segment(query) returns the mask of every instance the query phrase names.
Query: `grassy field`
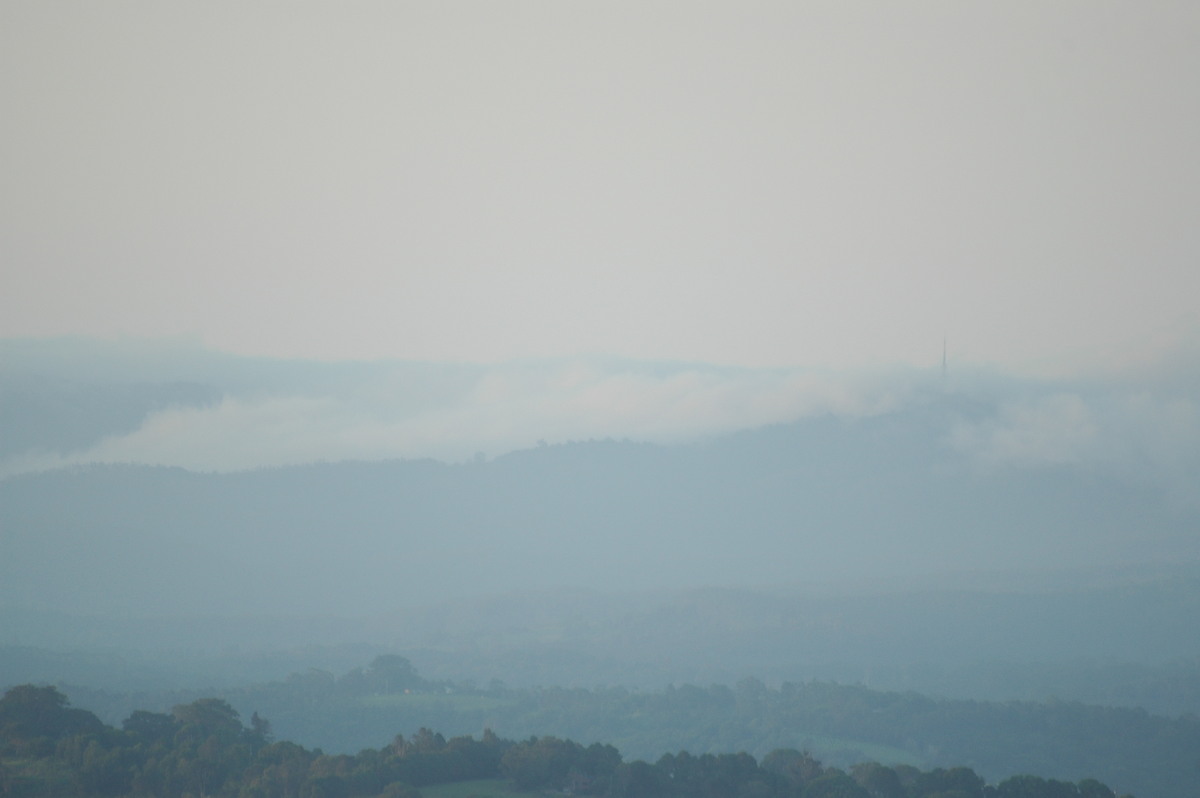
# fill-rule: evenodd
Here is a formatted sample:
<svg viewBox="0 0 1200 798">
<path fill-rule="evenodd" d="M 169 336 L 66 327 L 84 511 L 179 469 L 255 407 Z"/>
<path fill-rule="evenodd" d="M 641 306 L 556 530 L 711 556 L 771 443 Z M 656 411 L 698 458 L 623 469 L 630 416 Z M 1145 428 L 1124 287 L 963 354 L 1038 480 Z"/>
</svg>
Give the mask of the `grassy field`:
<svg viewBox="0 0 1200 798">
<path fill-rule="evenodd" d="M 857 740 L 816 735 L 807 735 L 799 749 L 810 749 L 816 757 L 831 764 L 845 759 L 847 755 L 857 763 L 861 761 L 872 761 L 888 765 L 906 764 L 918 767 L 927 766 L 920 757 L 909 750 Z"/>
</svg>

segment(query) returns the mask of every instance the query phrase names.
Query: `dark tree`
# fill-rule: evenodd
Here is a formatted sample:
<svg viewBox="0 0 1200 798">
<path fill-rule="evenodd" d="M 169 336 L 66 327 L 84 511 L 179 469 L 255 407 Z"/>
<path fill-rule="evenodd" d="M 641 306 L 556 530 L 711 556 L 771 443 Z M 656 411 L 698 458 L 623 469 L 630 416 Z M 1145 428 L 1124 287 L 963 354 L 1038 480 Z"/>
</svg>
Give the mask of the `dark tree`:
<svg viewBox="0 0 1200 798">
<path fill-rule="evenodd" d="M 612 798 L 662 798 L 673 794 L 670 783 L 665 779 L 658 768 L 642 761 L 635 761 L 631 763 L 622 764 L 615 772 L 611 791 Z"/>
<path fill-rule="evenodd" d="M 138 741 L 151 745 L 158 743 L 165 743 L 170 740 L 178 729 L 178 725 L 175 719 L 171 715 L 140 710 L 136 710 L 122 722 L 122 727 L 126 732 L 135 736 Z"/>
<path fill-rule="evenodd" d="M 836 769 L 830 769 L 806 785 L 802 794 L 803 798 L 869 798 L 869 793 L 844 772 Z"/>
<path fill-rule="evenodd" d="M 214 736 L 225 742 L 236 740 L 241 736 L 243 729 L 238 712 L 223 699 L 211 698 L 204 698 L 191 703 L 174 707 L 172 713 L 185 734 L 197 735 L 203 738 Z"/>
<path fill-rule="evenodd" d="M 858 784 L 863 787 L 872 798 L 905 798 L 905 791 L 895 770 L 877 763 L 872 762 L 855 765 L 851 770 L 851 775 Z"/>
<path fill-rule="evenodd" d="M 1079 791 L 1075 784 L 1029 775 L 1018 775 L 1005 780 L 998 784 L 995 791 L 997 798 L 1078 798 Z"/>
<path fill-rule="evenodd" d="M 367 685 L 373 692 L 388 694 L 422 687 L 424 683 L 408 659 L 397 655 L 380 655 L 375 658 L 363 673 Z"/>
<path fill-rule="evenodd" d="M 106 727 L 94 714 L 85 710 L 70 708 L 66 696 L 53 687 L 28 684 L 10 688 L 0 700 L 0 748 L 8 749 L 40 750 L 45 746 L 37 741 L 56 741 L 73 735 L 101 733 Z"/>
<path fill-rule="evenodd" d="M 795 786 L 802 787 L 822 775 L 824 770 L 820 762 L 813 757 L 808 751 L 803 752 L 792 749 L 778 749 L 767 754 L 762 760 L 761 767 L 765 770 L 784 778 Z"/>
<path fill-rule="evenodd" d="M 1115 793 L 1106 785 L 1094 779 L 1084 779 L 1078 783 L 1079 798 L 1116 798 Z"/>
<path fill-rule="evenodd" d="M 918 777 L 915 787 L 916 795 L 934 795 L 945 794 L 963 798 L 982 798 L 985 781 L 969 768 L 956 767 L 948 769 L 937 768 Z"/>
</svg>

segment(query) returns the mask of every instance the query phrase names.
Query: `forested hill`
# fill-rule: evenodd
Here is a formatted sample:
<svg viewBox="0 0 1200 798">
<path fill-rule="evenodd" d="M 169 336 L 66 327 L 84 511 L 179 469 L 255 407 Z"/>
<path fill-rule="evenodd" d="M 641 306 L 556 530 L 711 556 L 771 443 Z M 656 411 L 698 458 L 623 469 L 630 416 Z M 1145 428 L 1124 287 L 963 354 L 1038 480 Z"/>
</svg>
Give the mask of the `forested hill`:
<svg viewBox="0 0 1200 798">
<path fill-rule="evenodd" d="M 1158 565 L 1200 558 L 1195 532 L 1200 509 L 1136 477 L 1063 464 L 982 467 L 948 443 L 959 420 L 981 410 L 949 398 L 874 418 L 819 418 L 689 445 L 670 446 L 607 441 L 541 447 L 459 466 L 426 461 L 327 464 L 218 475 L 144 466 L 81 467 L 0 479 L 0 526 L 6 534 L 6 556 L 0 564 L 0 604 L 96 614 L 239 614 L 250 605 L 263 614 L 360 616 L 368 611 L 427 605 L 440 599 L 560 587 L 625 590 L 828 585 L 872 591 L 880 585 L 914 587 L 966 572 L 1036 573 L 1048 569 L 1117 569 L 1128 563 Z M 210 589 L 217 573 L 224 588 Z"/>
<path fill-rule="evenodd" d="M 313 669 L 282 681 L 218 693 L 246 716 L 256 712 L 270 717 L 281 736 L 331 753 L 352 754 L 398 732 L 410 734 L 425 726 L 452 735 L 477 734 L 486 727 L 514 740 L 542 734 L 616 746 L 626 755 L 653 761 L 666 752 L 685 750 L 697 755 L 741 751 L 763 758 L 776 749 L 806 749 L 826 763 L 845 769 L 866 760 L 928 768 L 967 765 L 993 783 L 1019 772 L 1074 782 L 1090 775 L 1138 794 L 1158 798 L 1195 798 L 1200 740 L 1200 720 L 1193 715 L 1170 718 L 1139 710 L 1100 707 L 1060 701 L 1047 703 L 946 700 L 823 682 L 788 683 L 773 688 L 746 678 L 733 687 L 685 685 L 647 693 L 618 688 L 556 688 L 512 689 L 496 683 L 485 687 L 424 679 L 405 658 L 387 654 L 340 675 Z M 159 711 L 206 696 L 198 691 L 120 696 L 70 688 L 78 701 L 114 723 L 140 705 Z"/>
<path fill-rule="evenodd" d="M 480 739 L 467 736 L 449 738 L 424 728 L 408 738 L 398 734 L 380 748 L 366 748 L 352 755 L 327 755 L 287 741 L 274 741 L 269 721 L 255 713 L 246 727 L 235 709 L 221 699 L 205 698 L 175 706 L 169 714 L 139 710 L 129 714 L 119 729 L 104 725 L 91 713 L 69 707 L 66 696 L 51 687 L 24 685 L 9 689 L 0 700 L 0 787 L 7 796 L 218 796 L 298 798 L 415 798 L 457 795 L 569 794 L 615 798 L 1042 798 L 1116 798 L 1112 788 L 1092 778 L 1069 782 L 1017 774 L 990 786 L 968 766 L 930 770 L 863 762 L 845 770 L 826 766 L 805 752 L 779 748 L 758 761 L 747 753 L 693 754 L 686 751 L 664 755 L 654 762 L 624 762 L 617 748 L 598 743 L 588 746 L 546 735 L 515 742 L 485 731 Z"/>
</svg>

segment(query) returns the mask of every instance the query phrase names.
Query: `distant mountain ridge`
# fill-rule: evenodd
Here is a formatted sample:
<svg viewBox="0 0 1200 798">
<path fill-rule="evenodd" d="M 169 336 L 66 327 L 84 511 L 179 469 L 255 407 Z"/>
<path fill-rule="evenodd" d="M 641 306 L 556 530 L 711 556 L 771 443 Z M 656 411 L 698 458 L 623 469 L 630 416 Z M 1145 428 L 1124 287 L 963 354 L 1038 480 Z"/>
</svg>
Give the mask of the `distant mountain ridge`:
<svg viewBox="0 0 1200 798">
<path fill-rule="evenodd" d="M 202 675 L 180 659 L 212 657 L 213 673 L 263 673 L 251 658 L 328 646 L 403 652 L 426 669 L 462 679 L 499 678 L 522 684 L 733 682 L 749 674 L 771 680 L 827 678 L 902 689 L 1040 699 L 1079 674 L 1079 698 L 1170 709 L 1192 705 L 1191 666 L 1200 656 L 1200 516 L 1186 402 L 1009 381 L 961 386 L 925 380 L 799 414 L 794 420 L 660 442 L 606 436 L 532 446 L 489 458 L 352 460 L 214 472 L 134 464 L 81 464 L 0 478 L 0 645 L 12 666 L 72 673 L 73 655 L 128 656 L 148 679 L 170 684 Z M 261 362 L 200 354 L 187 364 L 169 358 L 63 362 L 36 379 L 75 375 L 81 385 L 110 385 L 121 411 L 104 416 L 105 395 L 80 388 L 78 404 L 128 428 L 145 408 L 174 403 L 131 437 L 145 444 L 176 435 L 199 446 L 282 444 L 332 415 L 324 436 L 368 439 L 401 423 L 435 438 L 466 417 L 486 430 L 539 407 L 544 386 L 577 379 L 585 389 L 568 395 L 577 417 L 621 407 L 619 399 L 682 390 L 669 402 L 636 407 L 670 413 L 726 395 L 725 372 L 678 369 L 645 365 L 598 376 L 586 369 L 487 372 L 467 366 Z M 797 376 L 738 372 L 738 415 L 745 397 L 792 401 L 799 395 L 778 391 Z M 38 357 L 15 358 L 1 345 L 0 389 L 20 383 Z M 465 396 L 475 415 L 440 415 L 444 398 Z M 37 402 L 0 406 L 0 415 L 37 417 Z M 523 379 L 535 386 L 533 403 L 515 401 Z M 1138 426 L 1165 407 L 1166 427 Z M 362 409 L 370 424 L 342 426 Z M 305 668 L 303 655 L 281 659 Z"/>
<path fill-rule="evenodd" d="M 1197 658 L 1200 572 L 1187 557 L 1126 562 L 1120 546 L 1092 556 L 1132 518 L 1158 531 L 1147 552 L 1161 556 L 1194 529 L 1192 516 L 1109 477 L 1050 468 L 1038 473 L 953 471 L 949 454 L 920 425 L 889 416 L 851 423 L 827 419 L 755 431 L 684 447 L 609 441 L 542 447 L 483 462 L 451 465 L 430 461 L 326 464 L 222 475 L 140 466 L 92 466 L 0 480 L 0 521 L 6 552 L 0 563 L 0 607 L 8 616 L 4 643 L 68 651 L 104 644 L 218 650 L 235 642 L 250 649 L 364 643 L 404 651 L 431 669 L 462 679 L 502 671 L 537 685 L 573 678 L 588 684 L 734 681 L 748 674 L 773 679 L 823 677 L 930 689 L 930 684 L 980 683 L 964 670 L 984 662 L 1040 663 L 1133 662 L 1160 665 Z M 890 442 L 895 458 L 864 471 L 855 464 L 878 441 Z M 889 503 L 907 494 L 928 497 L 889 515 Z M 1003 549 L 1038 553 L 1047 557 L 994 558 Z"/>
<path fill-rule="evenodd" d="M 608 590 L 676 589 L 705 586 L 799 588 L 842 584 L 861 590 L 916 586 L 952 573 L 1111 568 L 1200 559 L 1197 510 L 1168 501 L 1152 487 L 1094 469 L 1062 466 L 975 468 L 938 437 L 960 409 L 933 403 L 865 419 L 816 418 L 691 444 L 667 446 L 608 440 L 527 449 L 489 461 L 452 465 L 429 461 L 324 464 L 222 474 L 140 466 L 88 466 L 0 479 L 0 523 L 8 554 L 0 565 L 0 603 L 90 612 L 225 614 L 251 605 L 266 613 L 353 615 L 434 602 L 443 597 L 569 586 Z M 210 589 L 219 573 L 222 590 Z"/>
<path fill-rule="evenodd" d="M 956 571 L 1051 570 L 1200 559 L 1199 510 L 1172 502 L 1156 488 L 1103 470 L 1065 465 L 978 467 L 945 443 L 946 430 L 972 407 L 937 397 L 891 413 L 855 419 L 818 417 L 685 445 L 598 441 L 540 447 L 481 462 L 451 465 L 429 461 L 348 462 L 219 474 L 136 466 L 79 467 L 0 480 L 0 526 L 8 540 L 0 602 L 60 608 L 136 612 L 139 596 L 155 595 L 159 609 L 218 612 L 250 603 L 270 612 L 357 614 L 362 607 L 404 606 L 440 596 L 571 585 L 601 589 L 677 588 L 710 585 L 757 587 L 836 583 L 912 582 Z M 224 596 L 209 594 L 205 569 L 220 569 L 232 576 Z M 70 589 L 45 593 L 57 577 Z"/>
</svg>

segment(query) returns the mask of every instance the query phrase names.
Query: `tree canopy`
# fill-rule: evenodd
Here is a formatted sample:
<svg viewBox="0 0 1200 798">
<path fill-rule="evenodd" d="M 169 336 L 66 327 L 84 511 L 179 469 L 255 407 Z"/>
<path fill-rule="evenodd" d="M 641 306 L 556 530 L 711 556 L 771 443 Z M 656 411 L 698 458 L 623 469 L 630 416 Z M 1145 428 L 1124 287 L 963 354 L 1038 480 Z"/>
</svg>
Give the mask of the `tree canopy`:
<svg viewBox="0 0 1200 798">
<path fill-rule="evenodd" d="M 174 707 L 170 715 L 136 710 L 117 729 L 106 726 L 90 713 L 70 708 L 66 697 L 55 688 L 23 685 L 10 689 L 0 701 L 0 792 L 25 796 L 119 796 L 169 798 L 224 796 L 231 798 L 421 798 L 420 789 L 451 783 L 504 777 L 518 790 L 613 798 L 1115 798 L 1113 791 L 1094 779 L 1073 783 L 1020 774 L 991 787 L 968 766 L 925 771 L 865 761 L 847 771 L 827 766 L 805 751 L 779 748 L 760 762 L 748 753 L 694 754 L 685 751 L 664 755 L 656 762 L 624 761 L 614 746 L 597 743 L 588 746 L 551 735 L 513 742 L 486 731 L 480 739 L 469 736 L 449 738 L 425 727 L 409 738 L 397 734 L 390 744 L 350 754 L 330 755 L 286 741 L 270 742 L 269 723 L 255 713 L 249 726 L 243 726 L 238 712 L 222 698 L 204 698 Z"/>
</svg>

